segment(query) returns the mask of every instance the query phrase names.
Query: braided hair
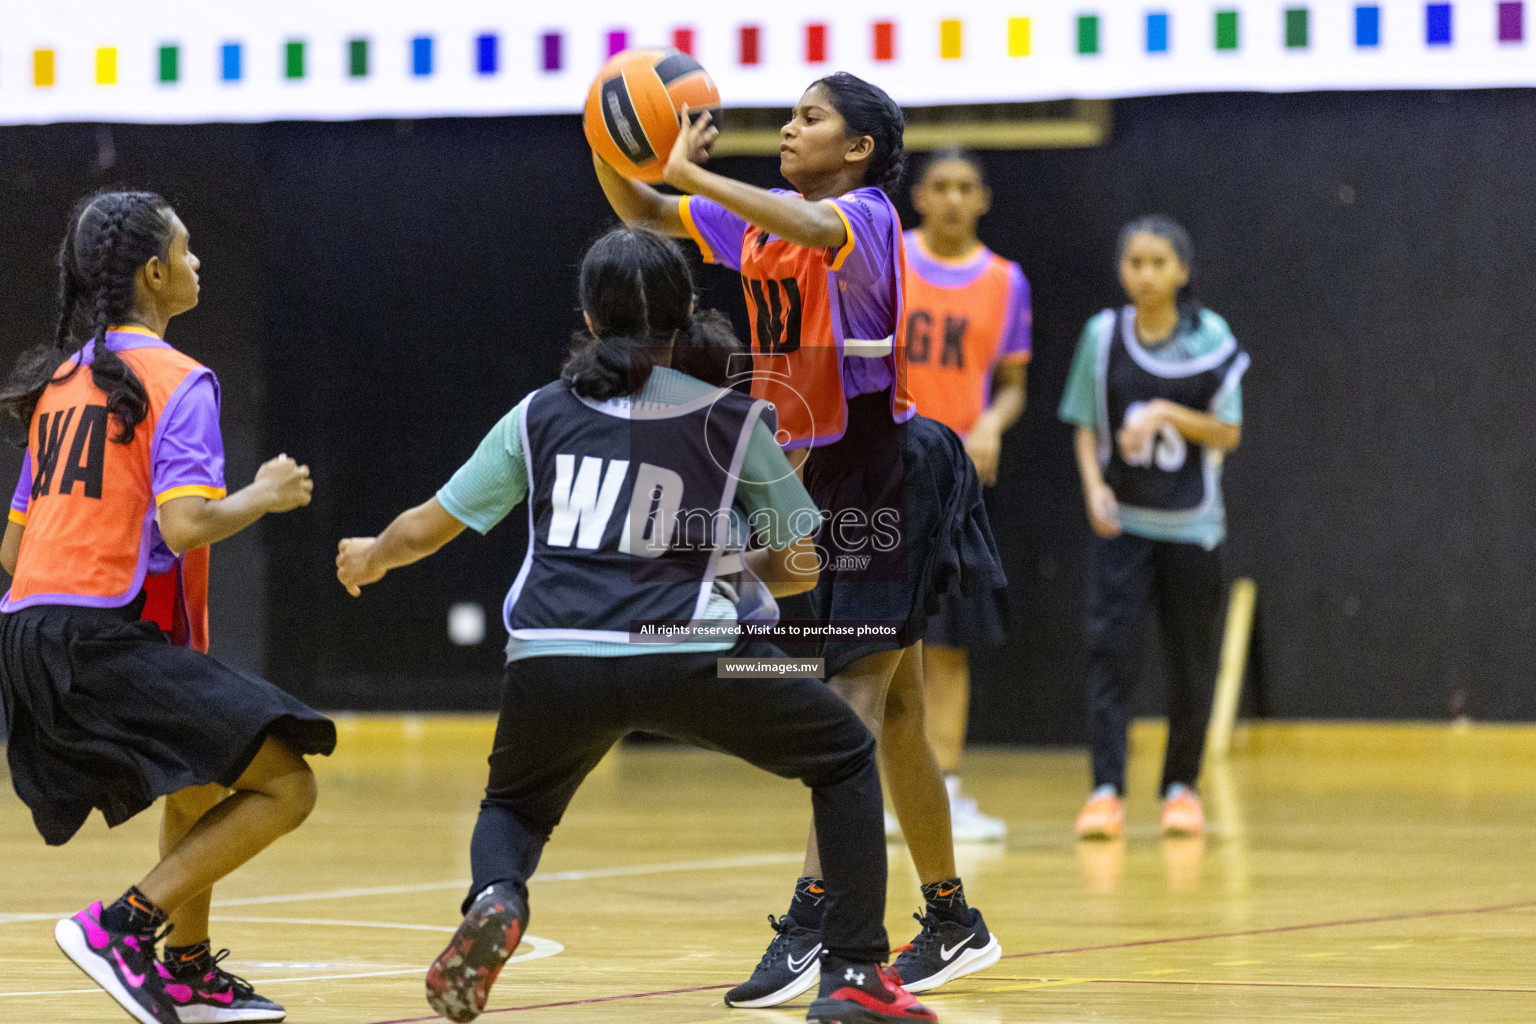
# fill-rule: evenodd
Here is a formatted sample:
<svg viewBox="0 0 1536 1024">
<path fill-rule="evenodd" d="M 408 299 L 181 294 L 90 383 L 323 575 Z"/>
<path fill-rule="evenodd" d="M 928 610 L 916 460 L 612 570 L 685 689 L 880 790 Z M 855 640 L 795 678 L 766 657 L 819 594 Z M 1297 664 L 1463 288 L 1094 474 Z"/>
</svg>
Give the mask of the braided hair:
<svg viewBox="0 0 1536 1024">
<path fill-rule="evenodd" d="M 68 381 L 81 369 L 85 344 L 95 342 L 90 366 L 93 384 L 105 394 L 109 415 L 117 419 L 121 428 L 114 442 L 129 444 L 148 410 L 147 391 L 128 365 L 104 343 L 109 325 L 123 322 L 134 311 L 136 271 L 154 256 L 167 260 L 173 232 L 170 204 L 158 194 L 136 191 L 101 192 L 82 199 L 74 209 L 58 255 L 59 279 L 59 317 L 53 342 L 23 353 L 0 392 L 0 408 L 28 430 L 38 402 L 48 385 Z M 61 377 L 54 374 L 66 359 L 73 364 Z"/>
<path fill-rule="evenodd" d="M 845 121 L 848 137 L 869 135 L 875 144 L 866 168 L 864 184 L 876 186 L 892 194 L 900 184 L 905 166 L 904 135 L 904 115 L 899 105 L 882 89 L 847 72 L 836 72 L 811 83 L 826 90 L 832 106 Z"/>
</svg>

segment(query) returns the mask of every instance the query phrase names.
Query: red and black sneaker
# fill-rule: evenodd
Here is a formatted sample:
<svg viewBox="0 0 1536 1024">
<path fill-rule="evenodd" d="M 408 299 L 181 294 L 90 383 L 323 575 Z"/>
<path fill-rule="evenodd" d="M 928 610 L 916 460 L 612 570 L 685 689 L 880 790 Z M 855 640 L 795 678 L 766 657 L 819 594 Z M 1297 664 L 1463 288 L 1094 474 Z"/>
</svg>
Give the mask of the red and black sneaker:
<svg viewBox="0 0 1536 1024">
<path fill-rule="evenodd" d="M 823 962 L 819 995 L 808 1011 L 807 1020 L 824 1024 L 888 1024 L 895 1021 L 937 1022 L 937 1015 L 904 989 L 895 971 L 883 965 L 852 962 L 829 956 Z"/>
<path fill-rule="evenodd" d="M 474 901 L 450 943 L 429 968 L 426 980 L 426 999 L 436 1014 L 460 1024 L 474 1020 L 484 1009 L 490 990 L 505 963 L 520 944 L 529 915 L 526 901 L 508 885 L 493 885 L 486 888 Z"/>
</svg>

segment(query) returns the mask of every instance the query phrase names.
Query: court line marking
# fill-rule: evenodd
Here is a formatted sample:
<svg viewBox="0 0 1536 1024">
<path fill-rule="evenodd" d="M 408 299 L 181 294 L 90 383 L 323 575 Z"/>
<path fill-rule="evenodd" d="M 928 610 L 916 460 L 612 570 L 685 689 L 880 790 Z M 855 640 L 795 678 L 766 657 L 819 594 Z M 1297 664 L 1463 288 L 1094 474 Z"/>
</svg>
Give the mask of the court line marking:
<svg viewBox="0 0 1536 1024">
<path fill-rule="evenodd" d="M 250 979 L 254 984 L 259 984 L 264 988 L 283 983 L 343 980 L 349 979 L 383 977 L 425 973 L 426 968 L 422 967 L 307 977 L 288 978 Z M 28 992 L 0 993 L 0 998 L 7 998 L 27 996 L 49 996 L 54 995 L 99 993 L 102 989 L 59 990 Z"/>
<path fill-rule="evenodd" d="M 427 967 L 416 967 L 381 971 L 300 977 L 251 979 L 267 987 L 280 984 L 351 979 L 419 974 L 425 976 Z M 527 952 L 518 951 L 507 963 L 527 962 L 549 958 L 562 953 L 565 947 L 559 942 L 527 934 L 521 942 L 532 947 Z"/>
<path fill-rule="evenodd" d="M 1497 913 L 1536 908 L 1536 900 L 1481 907 L 1424 911 L 1221 933 L 1151 939 L 1086 947 L 1007 954 L 1005 960 L 1261 935 L 1442 917 Z M 538 881 L 566 881 L 789 863 L 800 859 L 799 853 L 718 859 L 711 861 L 679 862 L 554 873 L 534 878 Z M 221 906 L 345 898 L 366 895 L 380 895 L 468 886 L 468 880 L 403 886 L 377 887 L 216 901 L 215 906 Z M 730 985 L 710 986 L 642 993 L 629 993 L 588 999 L 493 1009 L 485 1013 L 514 1012 L 720 990 Z M 263 984 L 384 976 L 415 973 L 416 967 L 408 970 L 307 978 L 263 980 Z M 9 923 L 19 918 L 28 920 L 53 919 L 63 915 L 0 915 L 0 923 Z M 384 1021 L 377 1024 L 417 1024 L 438 1019 L 434 1016 Z M 1140 981 L 1144 984 L 1200 984 L 1192 981 Z M 1469 989 L 1464 991 L 1523 992 L 1528 990 Z"/>
<path fill-rule="evenodd" d="M 1066 954 L 1081 953 L 1230 938 L 1280 934 L 1292 932 L 1427 919 L 1439 917 L 1490 914 L 1536 908 L 1536 900 L 1471 908 L 1421 911 L 1238 931 L 1149 939 L 1102 945 L 1064 949 L 1032 951 L 1005 955 L 1000 959 L 1007 960 Z"/>
<path fill-rule="evenodd" d="M 254 977 L 249 979 L 265 988 L 283 984 L 425 974 L 426 966 L 376 971 L 293 977 Z M 455 928 L 375 922 L 272 918 L 230 918 L 214 917 L 214 921 L 390 928 L 444 932 L 455 932 Z M 507 962 L 512 963 L 527 962 L 549 958 L 564 952 L 565 947 L 557 941 L 527 934 L 522 940 L 523 945 L 530 947 L 525 951 L 521 949 Z M 0 992 L 0 998 L 85 994 L 100 992 L 99 988 L 21 992 Z"/>
<path fill-rule="evenodd" d="M 995 979 L 1001 981 L 1026 981 L 1022 984 L 1007 985 L 994 988 L 977 989 L 982 993 L 991 994 L 1034 990 L 1055 987 L 1071 986 L 1090 983 L 1100 979 L 1087 978 L 1026 980 L 1026 979 L 1005 979 Z M 989 978 L 978 979 L 976 980 L 989 981 L 994 980 Z"/>
<path fill-rule="evenodd" d="M 355 927 L 450 933 L 456 932 L 456 926 L 449 926 L 370 921 L 273 917 L 227 916 L 218 915 L 210 917 L 210 921 L 216 923 L 245 923 L 299 925 L 337 927 Z"/>
<path fill-rule="evenodd" d="M 56 921 L 71 916 L 73 912 L 67 913 L 10 913 L 0 914 L 0 924 L 23 923 L 41 921 Z"/>
<path fill-rule="evenodd" d="M 529 884 L 552 882 L 582 881 L 672 873 L 781 865 L 803 861 L 804 853 L 783 853 L 690 861 L 670 862 L 535 874 Z M 379 895 L 395 895 L 422 892 L 468 888 L 472 880 L 464 878 L 447 881 L 390 886 L 358 887 L 326 891 L 224 899 L 214 901 L 214 907 L 329 900 Z"/>
<path fill-rule="evenodd" d="M 630 993 L 601 997 L 484 1010 L 482 1016 L 491 1014 L 587 1005 L 636 999 L 717 991 L 731 988 L 730 983 L 706 986 L 639 993 Z M 377 1022 L 373 1024 L 423 1024 L 440 1021 L 440 1017 L 434 1015 Z"/>
<path fill-rule="evenodd" d="M 1425 911 L 1234 932 L 1147 940 L 1072 949 L 1038 951 L 1011 955 L 1002 959 L 1013 959 L 1067 953 L 1110 950 L 1164 944 L 1328 928 L 1439 917 L 1495 913 L 1536 907 L 1536 900 L 1482 907 Z M 720 991 L 730 985 L 713 985 L 693 988 L 623 994 L 579 1000 L 488 1009 L 484 1015 L 566 1007 L 665 996 Z M 377 1021 L 372 1024 L 428 1024 L 441 1018 L 433 1016 Z M 1129 983 L 1173 985 L 1195 985 L 1203 983 L 1189 980 L 1143 980 Z M 1062 984 L 1083 983 L 1073 979 L 1063 979 Z M 990 979 L 979 974 L 975 980 L 981 983 Z M 1049 979 L 1017 979 L 1030 982 L 1049 981 Z M 1504 990 L 1448 990 L 1446 991 L 1483 991 L 1500 992 Z M 1279 983 L 1247 983 L 1257 985 L 1274 984 L 1280 987 Z"/>
<path fill-rule="evenodd" d="M 1279 988 L 1293 988 L 1398 992 L 1437 992 L 1471 994 L 1536 994 L 1536 988 L 1501 988 L 1474 986 L 1436 986 L 1345 983 L 1176 979 L 1088 978 L 1054 980 L 1043 979 L 980 978 L 980 980 L 1007 982 L 1016 981 L 1035 981 L 1019 988 L 1045 987 L 1060 984 L 1074 984 L 1188 986 Z M 979 990 L 986 993 L 1018 990 L 1011 987 Z"/>
<path fill-rule="evenodd" d="M 802 862 L 804 853 L 791 853 L 754 855 L 708 860 L 671 862 L 536 874 L 529 883 L 581 881 L 710 870 L 772 866 Z M 472 881 L 466 878 L 445 881 L 370 887 L 354 887 L 324 891 L 217 899 L 212 904 L 215 908 L 355 898 L 380 895 L 394 895 L 468 888 Z M 0 913 L 0 925 L 60 919 L 71 915 L 71 911 L 62 913 Z"/>
</svg>

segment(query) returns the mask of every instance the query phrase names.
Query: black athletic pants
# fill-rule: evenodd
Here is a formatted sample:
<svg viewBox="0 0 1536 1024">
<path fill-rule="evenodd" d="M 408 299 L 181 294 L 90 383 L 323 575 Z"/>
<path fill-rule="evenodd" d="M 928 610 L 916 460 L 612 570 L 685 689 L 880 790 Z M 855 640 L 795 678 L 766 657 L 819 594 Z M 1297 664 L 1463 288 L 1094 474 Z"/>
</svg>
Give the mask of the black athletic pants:
<svg viewBox="0 0 1536 1024">
<path fill-rule="evenodd" d="M 1124 534 L 1110 539 L 1094 537 L 1090 551 L 1086 624 L 1090 653 L 1089 679 L 1090 729 L 1095 787 L 1109 784 L 1124 794 L 1129 692 L 1134 683 L 1139 639 L 1146 609 L 1155 608 L 1167 683 L 1168 737 L 1162 787 L 1180 783 L 1193 787 L 1198 777 L 1214 690 L 1223 588 L 1219 550 L 1207 550 L 1195 544 L 1165 542 Z"/>
<path fill-rule="evenodd" d="M 828 895 L 822 939 L 828 951 L 849 960 L 884 963 L 890 952 L 884 924 L 887 868 L 880 784 L 873 737 L 847 705 L 820 681 L 809 679 L 717 679 L 717 653 L 642 655 L 609 658 L 537 657 L 510 662 L 505 673 L 503 704 L 490 760 L 490 778 L 470 849 L 474 881 L 464 907 L 490 883 L 511 883 L 523 896 L 546 843 L 583 779 L 622 736 L 637 729 L 735 756 L 782 777 L 799 779 L 811 788 L 815 824 Z M 772 659 L 783 655 L 769 643 L 742 643 L 726 656 Z"/>
</svg>

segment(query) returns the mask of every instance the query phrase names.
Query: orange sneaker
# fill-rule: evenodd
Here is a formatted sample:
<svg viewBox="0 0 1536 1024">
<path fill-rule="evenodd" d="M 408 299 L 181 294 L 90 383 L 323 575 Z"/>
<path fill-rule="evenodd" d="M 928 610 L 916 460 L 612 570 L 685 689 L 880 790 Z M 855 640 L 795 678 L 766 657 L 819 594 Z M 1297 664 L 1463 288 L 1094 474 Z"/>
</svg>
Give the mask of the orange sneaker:
<svg viewBox="0 0 1536 1024">
<path fill-rule="evenodd" d="M 1124 809 L 1122 801 L 1112 788 L 1104 787 L 1092 794 L 1077 819 L 1076 830 L 1078 839 L 1116 839 L 1122 837 L 1124 830 Z"/>
<path fill-rule="evenodd" d="M 1201 801 L 1193 790 L 1181 785 L 1172 786 L 1164 803 L 1164 810 L 1162 818 L 1162 828 L 1165 835 L 1177 837 L 1182 836 L 1198 836 L 1204 833 L 1205 823 Z"/>
</svg>

